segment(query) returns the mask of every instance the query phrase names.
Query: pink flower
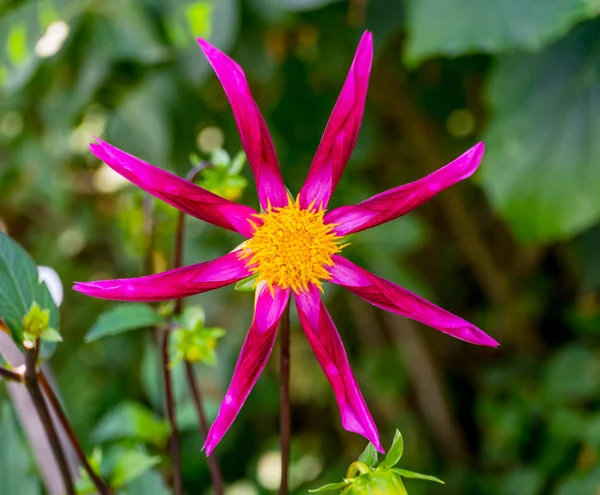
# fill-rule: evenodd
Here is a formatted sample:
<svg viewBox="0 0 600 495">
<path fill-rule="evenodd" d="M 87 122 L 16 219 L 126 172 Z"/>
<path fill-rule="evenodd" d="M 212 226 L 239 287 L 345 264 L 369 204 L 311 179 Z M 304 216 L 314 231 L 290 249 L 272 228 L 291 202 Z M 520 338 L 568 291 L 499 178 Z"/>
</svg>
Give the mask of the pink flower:
<svg viewBox="0 0 600 495">
<path fill-rule="evenodd" d="M 484 146 L 479 143 L 449 164 L 424 178 L 379 194 L 356 205 L 327 210 L 329 200 L 355 145 L 362 119 L 372 59 L 372 35 L 368 31 L 362 37 L 349 73 L 328 123 L 304 184 L 296 201 L 290 198 L 284 185 L 272 141 L 264 120 L 252 96 L 243 71 L 233 60 L 202 39 L 198 42 L 221 82 L 232 107 L 245 151 L 256 182 L 262 213 L 219 197 L 183 179 L 132 156 L 100 140 L 90 146 L 92 152 L 113 169 L 146 191 L 192 216 L 238 233 L 247 238 L 240 248 L 218 259 L 143 277 L 75 284 L 74 289 L 94 297 L 116 300 L 153 301 L 185 297 L 234 283 L 254 274 L 257 278 L 254 318 L 239 356 L 232 380 L 204 446 L 209 455 L 232 424 L 264 367 L 273 347 L 279 322 L 290 297 L 294 298 L 304 332 L 335 393 L 344 429 L 363 435 L 382 452 L 377 429 L 353 375 L 341 339 L 331 318 L 320 298 L 319 290 L 323 281 L 341 285 L 370 303 L 389 311 L 414 319 L 459 339 L 479 345 L 494 346 L 499 344 L 472 324 L 438 307 L 415 294 L 356 265 L 339 254 L 343 248 L 344 236 L 388 222 L 418 207 L 439 192 L 474 173 L 482 158 Z"/>
</svg>

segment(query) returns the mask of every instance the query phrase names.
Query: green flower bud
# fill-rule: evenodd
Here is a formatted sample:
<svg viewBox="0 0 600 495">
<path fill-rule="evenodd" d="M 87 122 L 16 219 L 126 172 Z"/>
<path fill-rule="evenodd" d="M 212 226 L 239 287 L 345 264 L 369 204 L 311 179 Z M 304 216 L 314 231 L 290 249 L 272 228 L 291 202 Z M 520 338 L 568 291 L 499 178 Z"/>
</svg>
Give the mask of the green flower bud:
<svg viewBox="0 0 600 495">
<path fill-rule="evenodd" d="M 348 495 L 407 495 L 407 492 L 399 475 L 390 471 L 374 471 L 374 472 L 363 474 L 356 478 L 342 493 Z"/>
<path fill-rule="evenodd" d="M 217 339 L 223 336 L 225 332 L 219 328 L 208 328 L 204 327 L 204 312 L 200 306 L 186 308 L 183 314 L 178 320 L 178 328 L 172 332 L 171 349 L 174 354 L 169 365 L 172 367 L 176 366 L 182 360 L 194 363 L 200 362 L 211 366 L 215 366 L 217 357 L 216 352 Z"/>
<path fill-rule="evenodd" d="M 353 462 L 348 469 L 343 482 L 331 483 L 316 489 L 308 491 L 312 493 L 320 493 L 334 491 L 342 495 L 408 495 L 401 478 L 409 478 L 444 483 L 436 477 L 421 474 L 395 467 L 400 460 L 404 450 L 402 435 L 397 429 L 392 445 L 384 459 L 379 463 L 376 448 L 370 442 L 357 461 Z"/>
<path fill-rule="evenodd" d="M 29 340 L 34 340 L 37 338 L 49 327 L 50 313 L 49 309 L 42 310 L 40 306 L 35 302 L 33 302 L 28 313 L 24 316 L 23 321 L 24 330 L 28 335 L 28 337 L 34 337 Z"/>
<path fill-rule="evenodd" d="M 43 309 L 35 302 L 33 302 L 28 313 L 23 317 L 24 337 L 26 340 L 33 341 L 40 339 L 52 342 L 58 342 L 62 341 L 62 337 L 56 329 L 50 328 L 50 309 Z"/>
</svg>

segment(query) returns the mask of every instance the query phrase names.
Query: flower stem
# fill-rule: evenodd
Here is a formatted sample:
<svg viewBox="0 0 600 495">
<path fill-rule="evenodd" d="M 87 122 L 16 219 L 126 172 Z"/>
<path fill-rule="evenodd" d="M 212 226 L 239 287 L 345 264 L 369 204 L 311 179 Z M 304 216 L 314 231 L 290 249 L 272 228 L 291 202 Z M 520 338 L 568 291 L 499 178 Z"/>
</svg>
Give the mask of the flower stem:
<svg viewBox="0 0 600 495">
<path fill-rule="evenodd" d="M 106 482 L 93 470 L 89 463 L 81 445 L 73 430 L 61 404 L 42 370 L 38 374 L 38 381 L 41 386 L 63 429 L 81 464 L 87 473 L 90 479 L 101 495 L 112 495 L 113 493 Z"/>
<path fill-rule="evenodd" d="M 180 210 L 178 214 L 176 230 L 173 263 L 173 268 L 178 268 L 182 266 L 183 260 L 183 245 L 185 229 L 185 214 Z M 204 169 L 213 166 L 209 161 L 202 161 L 201 163 L 191 169 L 186 176 L 186 180 L 193 182 L 200 172 Z M 181 313 L 183 300 L 178 298 L 175 302 L 174 314 L 177 315 Z"/>
<path fill-rule="evenodd" d="M 162 342 L 161 347 L 162 365 L 165 395 L 166 409 L 171 431 L 169 441 L 170 450 L 173 469 L 173 477 L 174 491 L 175 495 L 183 495 L 183 488 L 179 436 L 176 422 L 175 409 L 175 401 L 173 392 L 171 372 L 169 365 L 169 343 L 170 329 L 166 328 L 162 330 Z"/>
<path fill-rule="evenodd" d="M 290 330 L 289 301 L 280 322 L 280 344 L 281 348 L 280 357 L 280 381 L 281 403 L 280 423 L 281 463 L 281 482 L 279 491 L 279 495 L 288 495 L 288 476 L 290 456 L 291 436 L 291 409 L 289 385 L 290 383 Z"/>
<path fill-rule="evenodd" d="M 185 360 L 185 367 L 187 380 L 192 396 L 197 414 L 200 430 L 204 438 L 208 436 L 209 427 L 204 410 L 202 396 L 198 382 L 194 373 L 193 365 L 189 362 Z M 183 260 L 183 248 L 185 229 L 185 215 L 182 211 L 178 213 L 174 250 L 173 269 L 182 266 Z M 222 473 L 219 465 L 217 456 L 213 452 L 207 459 L 212 484 L 216 495 L 222 495 L 224 491 Z M 211 167 L 212 163 L 204 161 L 191 169 L 186 176 L 187 180 L 193 182 L 197 176 L 203 169 Z M 175 304 L 174 315 L 181 314 L 183 307 L 183 299 L 178 299 Z"/>
<path fill-rule="evenodd" d="M 24 374 L 25 385 L 30 395 L 37 413 L 43 426 L 50 445 L 58 465 L 67 495 L 74 495 L 76 494 L 73 482 L 65 456 L 64 452 L 53 423 L 45 400 L 39 385 L 36 367 L 36 357 L 40 343 L 39 339 L 34 343 L 27 341 L 24 343 L 26 368 Z"/>
<path fill-rule="evenodd" d="M 185 361 L 185 366 L 188 383 L 194 402 L 198 418 L 199 425 L 204 438 L 208 436 L 209 427 L 204 410 L 201 392 L 195 376 L 192 363 Z M 223 495 L 224 491 L 222 475 L 216 454 L 213 452 L 207 459 L 212 484 L 216 495 Z"/>
</svg>

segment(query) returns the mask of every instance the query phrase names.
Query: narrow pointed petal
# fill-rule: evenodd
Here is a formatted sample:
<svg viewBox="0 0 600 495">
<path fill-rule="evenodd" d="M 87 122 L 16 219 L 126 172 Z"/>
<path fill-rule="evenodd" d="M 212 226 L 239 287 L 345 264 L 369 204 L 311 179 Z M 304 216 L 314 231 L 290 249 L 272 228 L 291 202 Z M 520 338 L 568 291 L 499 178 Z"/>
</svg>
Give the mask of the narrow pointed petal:
<svg viewBox="0 0 600 495">
<path fill-rule="evenodd" d="M 219 79 L 230 102 L 248 161 L 255 177 L 259 201 L 263 208 L 267 209 L 269 203 L 276 207 L 282 207 L 288 205 L 288 197 L 281 174 L 273 143 L 264 119 L 253 98 L 243 70 L 236 62 L 203 39 L 198 39 L 200 46 Z"/>
<path fill-rule="evenodd" d="M 90 150 L 101 160 L 118 173 L 142 189 L 184 212 L 190 215 L 217 226 L 238 232 L 246 237 L 250 237 L 254 231 L 254 227 L 248 222 L 257 212 L 252 208 L 234 203 L 210 192 L 184 179 L 132 156 L 97 138 L 97 143 L 90 144 Z"/>
<path fill-rule="evenodd" d="M 330 281 L 344 287 L 371 304 L 391 312 L 413 319 L 458 339 L 477 345 L 496 347 L 500 344 L 475 326 L 463 319 L 441 308 L 400 286 L 373 274 L 338 255 L 333 255 L 333 260 L 335 264 L 330 270 L 332 277 Z"/>
<path fill-rule="evenodd" d="M 363 115 L 373 55 L 372 34 L 368 31 L 363 34 L 347 77 L 338 99 L 328 122 L 305 181 L 300 193 L 300 203 L 303 208 L 308 208 L 313 201 L 317 208 L 320 204 L 325 209 L 351 155 L 358 137 Z"/>
<path fill-rule="evenodd" d="M 203 448 L 209 456 L 228 430 L 235 419 L 267 362 L 275 342 L 279 322 L 289 299 L 290 289 L 282 289 L 275 287 L 273 296 L 267 285 L 258 290 L 254 317 L 248 333 L 239 356 L 230 386 L 222 402 L 217 416 L 209 431 Z"/>
<path fill-rule="evenodd" d="M 327 213 L 324 218 L 324 222 L 338 224 L 334 229 L 338 235 L 345 235 L 371 228 L 399 217 L 411 211 L 426 202 L 438 193 L 473 174 L 480 164 L 484 151 L 484 143 L 479 143 L 444 167 L 419 180 L 389 190 L 372 197 L 354 206 L 343 206 Z"/>
<path fill-rule="evenodd" d="M 299 317 L 305 333 L 313 351 L 332 387 L 340 410 L 343 426 L 346 430 L 360 434 L 372 442 L 379 452 L 383 452 L 376 426 L 353 375 L 341 338 L 328 312 L 320 299 L 319 290 L 312 284 L 308 291 L 294 295 Z"/>
<path fill-rule="evenodd" d="M 234 252 L 211 261 L 179 268 L 147 276 L 140 277 L 75 283 L 73 289 L 90 296 L 103 299 L 129 301 L 144 301 L 149 302 L 180 298 L 208 291 L 231 284 L 248 277 L 251 273 L 246 266 L 246 261 L 239 259 L 239 252 Z"/>
</svg>

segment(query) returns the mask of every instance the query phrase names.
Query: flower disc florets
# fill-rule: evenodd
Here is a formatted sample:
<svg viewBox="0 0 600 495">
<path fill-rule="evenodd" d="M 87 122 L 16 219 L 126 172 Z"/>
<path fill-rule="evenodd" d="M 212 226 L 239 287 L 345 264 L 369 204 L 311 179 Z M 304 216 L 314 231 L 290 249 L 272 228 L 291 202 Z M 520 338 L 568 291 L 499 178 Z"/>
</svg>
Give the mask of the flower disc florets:
<svg viewBox="0 0 600 495">
<path fill-rule="evenodd" d="M 269 207 L 266 212 L 255 215 L 263 222 L 253 223 L 255 231 L 242 250 L 241 258 L 248 258 L 247 266 L 258 275 L 256 283 L 266 282 L 271 289 L 276 285 L 282 288 L 290 288 L 294 291 L 307 290 L 311 282 L 321 289 L 321 281 L 330 279 L 330 275 L 327 267 L 333 265 L 332 255 L 341 251 L 345 245 L 340 245 L 342 238 L 333 231 L 335 224 L 325 224 L 323 220 L 325 211 L 321 208 L 315 209 L 312 203 L 307 210 L 300 207 L 298 200 L 294 202 L 290 201 L 286 207 Z"/>
</svg>

